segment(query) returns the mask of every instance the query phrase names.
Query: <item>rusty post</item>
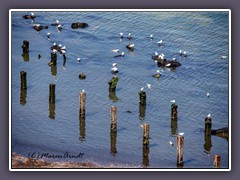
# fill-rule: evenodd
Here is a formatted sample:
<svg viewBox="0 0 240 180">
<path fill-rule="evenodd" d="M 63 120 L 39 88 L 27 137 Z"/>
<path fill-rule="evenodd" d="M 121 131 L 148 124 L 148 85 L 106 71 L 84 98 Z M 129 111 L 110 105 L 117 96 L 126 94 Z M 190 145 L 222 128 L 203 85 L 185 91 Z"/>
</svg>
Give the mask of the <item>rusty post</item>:
<svg viewBox="0 0 240 180">
<path fill-rule="evenodd" d="M 85 117 L 81 117 L 79 113 L 79 125 L 80 135 L 79 140 L 82 142 L 84 142 L 86 137 L 85 132 L 86 130 Z"/>
<path fill-rule="evenodd" d="M 85 118 L 85 108 L 86 98 L 86 94 L 84 90 L 80 93 L 80 116 L 81 118 Z"/>
<path fill-rule="evenodd" d="M 216 154 L 214 156 L 214 168 L 220 168 L 220 163 L 221 159 L 220 155 Z"/>
<path fill-rule="evenodd" d="M 55 103 L 55 84 L 49 84 L 49 103 Z"/>
<path fill-rule="evenodd" d="M 144 125 L 143 123 L 143 146 L 148 147 L 149 147 L 149 133 L 150 125 L 145 123 Z"/>
<path fill-rule="evenodd" d="M 177 138 L 177 167 L 183 167 L 183 150 L 184 140 L 184 136 L 182 135 L 178 135 Z"/>
</svg>

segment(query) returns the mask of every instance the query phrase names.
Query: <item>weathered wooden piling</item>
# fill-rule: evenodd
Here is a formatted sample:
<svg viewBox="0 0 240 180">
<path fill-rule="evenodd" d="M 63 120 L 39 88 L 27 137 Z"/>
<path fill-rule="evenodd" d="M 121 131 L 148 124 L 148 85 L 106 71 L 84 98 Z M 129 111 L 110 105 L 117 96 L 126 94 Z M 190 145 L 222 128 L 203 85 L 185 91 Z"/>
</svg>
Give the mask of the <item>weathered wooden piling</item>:
<svg viewBox="0 0 240 180">
<path fill-rule="evenodd" d="M 79 125 L 80 135 L 79 140 L 82 142 L 84 142 L 86 137 L 85 133 L 86 129 L 85 117 L 81 117 L 79 113 Z"/>
<path fill-rule="evenodd" d="M 116 144 L 117 140 L 117 131 L 111 130 L 110 133 L 111 148 L 111 153 L 114 157 L 117 153 L 117 148 Z"/>
<path fill-rule="evenodd" d="M 210 136 L 211 134 L 211 130 L 212 124 L 211 117 L 206 117 L 205 120 L 205 134 L 206 136 Z"/>
<path fill-rule="evenodd" d="M 29 53 L 23 53 L 22 56 L 23 60 L 27 62 L 28 62 L 30 58 Z"/>
<path fill-rule="evenodd" d="M 117 130 L 117 107 L 116 106 L 112 106 L 110 112 L 110 117 L 111 125 L 110 129 L 112 132 L 116 132 Z"/>
<path fill-rule="evenodd" d="M 213 164 L 214 168 L 220 168 L 220 163 L 221 159 L 220 155 L 216 154 L 214 156 L 214 163 Z"/>
<path fill-rule="evenodd" d="M 49 103 L 55 103 L 55 84 L 51 83 L 50 85 L 49 83 Z"/>
<path fill-rule="evenodd" d="M 149 154 L 150 148 L 145 146 L 143 146 L 142 151 L 142 163 L 144 167 L 148 167 L 149 165 Z"/>
<path fill-rule="evenodd" d="M 52 76 L 56 76 L 57 74 L 57 65 L 51 65 L 51 74 Z"/>
<path fill-rule="evenodd" d="M 144 105 L 140 103 L 139 104 L 139 118 L 140 120 L 144 120 L 146 112 L 146 105 Z"/>
<path fill-rule="evenodd" d="M 179 120 L 178 119 L 178 113 L 177 109 L 178 107 L 174 102 L 171 106 L 171 119 L 175 121 Z"/>
<path fill-rule="evenodd" d="M 183 167 L 183 150 L 184 140 L 184 136 L 182 135 L 178 135 L 177 138 L 177 167 Z"/>
<path fill-rule="evenodd" d="M 142 105 L 146 105 L 146 92 L 144 91 L 140 91 L 139 94 L 139 103 Z"/>
<path fill-rule="evenodd" d="M 144 125 L 143 123 L 143 146 L 148 147 L 149 147 L 149 135 L 150 125 L 145 123 Z"/>
<path fill-rule="evenodd" d="M 27 81 L 26 76 L 27 78 L 27 73 L 24 71 L 20 71 L 21 85 L 21 89 L 27 89 Z"/>
<path fill-rule="evenodd" d="M 57 53 L 55 52 L 51 52 L 51 61 L 52 65 L 56 65 L 57 63 Z"/>
<path fill-rule="evenodd" d="M 55 103 L 49 102 L 49 118 L 54 120 L 55 118 Z"/>
<path fill-rule="evenodd" d="M 171 135 L 173 136 L 177 134 L 178 126 L 178 121 L 176 121 L 176 120 L 171 118 Z"/>
<path fill-rule="evenodd" d="M 23 45 L 21 46 L 23 50 L 23 54 L 25 54 L 29 52 L 29 41 L 25 40 L 23 41 Z"/>
<path fill-rule="evenodd" d="M 109 91 L 109 98 L 114 102 L 118 101 L 118 98 L 115 91 Z"/>
<path fill-rule="evenodd" d="M 86 98 L 86 94 L 83 90 L 80 94 L 80 116 L 81 118 L 85 118 L 85 110 Z"/>
<path fill-rule="evenodd" d="M 116 89 L 119 78 L 117 76 L 113 76 L 111 80 L 108 82 L 109 86 L 109 91 L 115 91 Z"/>
<path fill-rule="evenodd" d="M 21 87 L 20 94 L 20 103 L 21 105 L 25 105 L 27 103 L 26 99 L 27 95 L 27 89 L 22 89 Z"/>
<path fill-rule="evenodd" d="M 211 139 L 211 135 L 204 135 L 204 141 L 205 139 L 204 148 L 205 150 L 204 151 L 205 153 L 210 154 L 211 152 L 212 143 Z"/>
</svg>

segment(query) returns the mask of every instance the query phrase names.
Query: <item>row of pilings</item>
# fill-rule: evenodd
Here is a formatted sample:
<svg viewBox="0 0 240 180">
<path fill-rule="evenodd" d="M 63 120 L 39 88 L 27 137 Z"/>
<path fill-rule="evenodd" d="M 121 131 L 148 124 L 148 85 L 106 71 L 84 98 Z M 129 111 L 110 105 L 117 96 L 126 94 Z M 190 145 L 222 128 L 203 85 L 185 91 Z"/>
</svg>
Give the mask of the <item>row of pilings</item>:
<svg viewBox="0 0 240 180">
<path fill-rule="evenodd" d="M 116 156 L 117 150 L 116 144 L 117 142 L 117 107 L 113 105 L 110 109 L 110 133 L 111 153 Z M 149 134 L 150 136 L 150 125 L 145 123 L 142 126 L 143 131 L 142 138 L 142 156 L 144 168 L 149 166 L 149 157 L 148 157 L 150 149 Z M 86 93 L 82 91 L 79 96 L 80 106 L 79 110 L 79 114 L 80 140 L 85 142 L 85 128 L 86 124 L 85 119 L 85 115 Z M 210 117 L 205 117 L 205 141 L 204 148 L 208 153 L 211 149 L 211 145 L 212 123 Z M 184 137 L 183 135 L 177 135 L 177 167 L 181 169 L 184 165 L 183 157 Z M 55 117 L 55 84 L 51 83 L 53 84 L 49 84 L 49 118 L 54 119 Z M 27 72 L 21 70 L 20 75 L 21 81 L 21 85 L 20 104 L 26 104 L 27 86 Z M 171 106 L 171 134 L 173 135 L 177 134 L 178 124 L 177 126 L 178 116 L 177 106 L 174 102 Z M 141 90 L 138 94 L 139 94 L 139 117 L 143 118 L 145 117 L 146 101 L 146 92 Z M 115 101 L 118 99 L 115 93 L 117 84 L 119 80 L 117 76 L 113 76 L 111 80 L 108 82 L 109 86 L 109 97 Z M 22 46 L 23 52 L 22 57 L 23 55 L 24 60 L 29 60 L 29 42 L 25 40 Z M 52 69 L 52 73 L 56 71 L 57 59 L 57 53 L 52 51 L 51 56 L 51 60 L 49 63 Z M 214 168 L 220 168 L 220 155 L 215 154 L 213 164 Z M 67 56 L 63 55 L 63 65 L 65 65 Z"/>
</svg>

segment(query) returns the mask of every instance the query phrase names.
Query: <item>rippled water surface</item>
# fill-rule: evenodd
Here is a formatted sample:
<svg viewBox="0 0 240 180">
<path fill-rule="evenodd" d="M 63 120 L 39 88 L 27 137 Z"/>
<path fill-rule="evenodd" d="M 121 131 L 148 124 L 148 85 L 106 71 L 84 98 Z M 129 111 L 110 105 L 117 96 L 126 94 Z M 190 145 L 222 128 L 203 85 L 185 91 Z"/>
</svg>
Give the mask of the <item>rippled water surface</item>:
<svg viewBox="0 0 240 180">
<path fill-rule="evenodd" d="M 67 152 L 73 154 L 84 153 L 83 157 L 70 160 L 79 161 L 91 161 L 106 165 L 119 165 L 123 167 L 139 167 L 148 166 L 152 168 L 176 168 L 177 152 L 176 132 L 184 132 L 184 139 L 183 168 L 213 168 L 213 155 L 218 153 L 221 157 L 221 168 L 229 168 L 229 143 L 226 139 L 211 135 L 210 141 L 204 141 L 204 119 L 210 112 L 212 119 L 212 129 L 216 129 L 229 126 L 229 58 L 221 59 L 222 55 L 229 56 L 228 12 L 66 12 L 35 12 L 36 17 L 35 21 L 26 20 L 22 16 L 31 12 L 12 12 L 11 17 L 11 87 L 11 98 L 12 109 L 11 113 L 12 131 L 12 151 L 27 156 L 32 152 L 60 154 Z M 155 52 L 164 53 L 167 59 L 176 58 L 182 65 L 174 70 L 157 67 L 156 63 L 151 59 Z M 51 58 L 51 52 L 50 48 L 53 42 L 66 46 L 66 63 L 63 67 L 63 57 L 58 54 L 57 67 L 52 69 L 48 64 Z M 118 63 L 119 79 L 116 90 L 117 101 L 113 101 L 109 96 L 108 87 L 108 81 L 112 78 L 111 67 L 114 62 Z M 117 152 L 111 151 L 110 120 L 110 106 L 117 106 L 117 136 L 114 144 Z M 142 155 L 142 129 L 140 125 L 144 123 L 150 124 L 150 147 L 147 157 Z M 86 116 L 85 121 L 79 120 L 79 94 L 83 88 L 86 93 Z M 175 99 L 178 106 L 178 123 L 171 129 L 171 99 Z M 147 93 L 147 103 L 145 112 L 139 112 L 139 92 L 142 86 Z M 27 74 L 27 89 L 26 94 L 20 91 L 20 70 L 25 70 Z M 49 103 L 49 85 L 52 83 L 56 84 L 56 102 L 52 107 Z M 22 47 L 23 40 L 28 40 L 30 44 L 29 60 L 22 57 Z M 71 29 L 71 22 L 85 22 L 90 25 L 83 29 Z M 33 24 L 48 25 L 48 29 L 37 32 L 32 28 Z M 111 50 L 118 48 L 125 53 L 125 57 L 116 58 Z M 62 25 L 63 29 L 60 33 L 55 26 L 50 25 L 58 19 Z M 131 32 L 133 39 L 129 40 L 125 38 L 121 41 L 119 37 L 121 31 L 126 36 Z M 177 54 L 180 49 L 189 53 L 187 58 L 182 58 Z M 131 53 L 125 46 L 130 43 L 135 43 L 135 50 Z M 151 77 L 160 69 L 162 76 L 158 79 Z M 78 78 L 79 73 L 85 73 L 87 77 L 84 81 Z M 158 47 L 157 42 L 162 39 L 164 44 Z M 47 39 L 47 32 L 51 32 L 51 39 Z M 20 104 L 21 97 L 27 101 Z M 81 62 L 77 63 L 77 57 L 81 57 Z M 169 145 L 169 140 L 173 141 L 174 145 Z M 146 86 L 151 83 L 151 90 Z M 153 33 L 153 41 L 149 38 Z M 37 59 L 40 53 L 41 58 Z M 207 92 L 211 94 L 207 97 Z"/>
</svg>

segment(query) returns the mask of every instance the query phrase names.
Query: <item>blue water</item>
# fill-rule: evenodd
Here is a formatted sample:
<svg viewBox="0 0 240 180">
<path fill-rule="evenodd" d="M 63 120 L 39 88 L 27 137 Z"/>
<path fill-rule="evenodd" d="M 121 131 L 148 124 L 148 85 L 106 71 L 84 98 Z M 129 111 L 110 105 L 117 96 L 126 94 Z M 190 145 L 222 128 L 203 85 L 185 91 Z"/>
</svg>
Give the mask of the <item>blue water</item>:
<svg viewBox="0 0 240 180">
<path fill-rule="evenodd" d="M 90 12 L 40 12 L 34 12 L 37 17 L 34 21 L 23 19 L 22 16 L 31 12 L 12 12 L 11 41 L 11 75 L 12 97 L 11 101 L 12 109 L 11 113 L 12 131 L 12 151 L 27 156 L 31 152 L 60 154 L 67 152 L 77 154 L 81 152 L 85 153 L 82 158 L 65 160 L 97 162 L 98 164 L 125 167 L 176 168 L 177 154 L 176 134 L 171 134 L 171 100 L 175 99 L 178 106 L 178 119 L 177 132 L 184 132 L 184 139 L 183 168 L 213 168 L 213 156 L 218 153 L 221 157 L 221 168 L 229 168 L 229 142 L 223 138 L 211 136 L 212 146 L 209 153 L 204 153 L 204 119 L 210 112 L 212 119 L 212 129 L 216 129 L 229 126 L 229 58 L 221 59 L 222 55 L 229 56 L 228 12 Z M 53 73 L 48 65 L 50 61 L 51 46 L 53 42 L 67 46 L 66 67 L 63 67 L 63 59 L 58 53 L 57 74 Z M 174 70 L 159 68 L 151 58 L 155 51 L 159 53 L 164 53 L 167 59 L 176 58 L 182 65 Z M 116 155 L 111 154 L 110 129 L 110 106 L 117 106 L 117 122 Z M 144 123 L 150 123 L 150 150 L 148 156 L 149 164 L 144 164 L 142 150 L 142 130 L 140 125 Z M 116 90 L 117 102 L 113 101 L 109 98 L 108 81 L 113 77 L 110 70 L 114 62 L 118 62 L 119 80 Z M 86 112 L 85 127 L 81 130 L 79 119 L 79 94 L 83 88 L 86 92 Z M 20 104 L 20 70 L 25 70 L 27 74 L 27 96 L 25 105 Z M 55 118 L 49 118 L 49 83 L 56 84 Z M 147 93 L 147 104 L 144 118 L 139 116 L 139 92 L 142 86 Z M 24 61 L 21 47 L 24 40 L 28 40 L 30 44 L 29 61 Z M 89 27 L 82 29 L 71 29 L 71 22 L 88 22 Z M 49 25 L 49 29 L 37 32 L 32 28 L 33 24 Z M 110 51 L 117 48 L 125 52 L 125 57 L 114 58 L 115 53 Z M 121 42 L 119 36 L 121 31 L 126 36 L 131 32 L 133 39 L 129 41 L 126 37 Z M 58 19 L 64 28 L 59 32 L 55 26 L 50 26 Z M 135 52 L 129 52 L 125 46 L 130 43 L 135 43 Z M 182 58 L 177 54 L 180 49 L 187 52 L 188 58 Z M 151 76 L 161 69 L 162 76 L 159 80 Z M 87 77 L 84 81 L 78 79 L 79 73 L 85 73 Z M 163 45 L 159 47 L 156 42 L 163 39 Z M 51 32 L 51 39 L 47 40 L 47 32 Z M 147 83 L 152 84 L 151 89 L 147 88 Z M 151 33 L 154 37 L 152 42 L 149 37 Z M 77 57 L 81 57 L 81 62 L 77 63 Z M 174 146 L 169 145 L 170 140 L 174 142 Z M 210 92 L 210 98 L 205 95 Z M 83 138 L 81 132 L 86 134 Z M 41 54 L 40 60 L 37 55 Z"/>
</svg>

